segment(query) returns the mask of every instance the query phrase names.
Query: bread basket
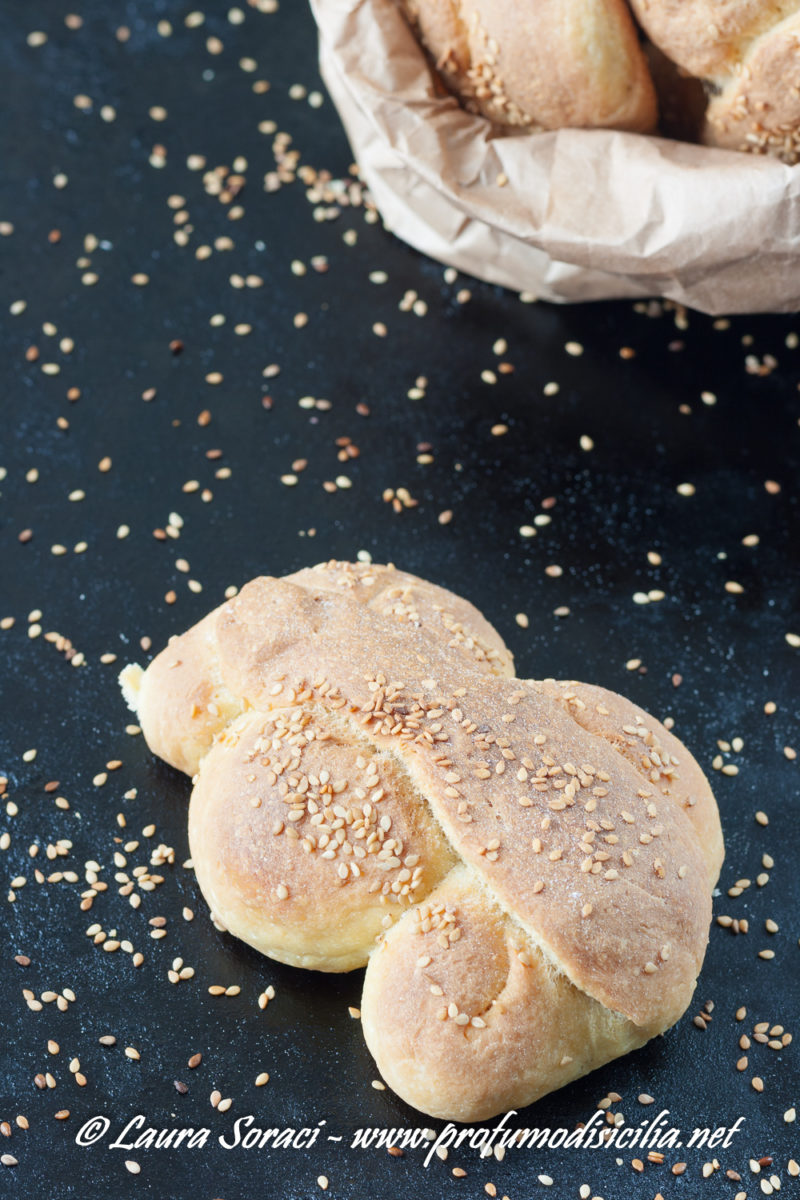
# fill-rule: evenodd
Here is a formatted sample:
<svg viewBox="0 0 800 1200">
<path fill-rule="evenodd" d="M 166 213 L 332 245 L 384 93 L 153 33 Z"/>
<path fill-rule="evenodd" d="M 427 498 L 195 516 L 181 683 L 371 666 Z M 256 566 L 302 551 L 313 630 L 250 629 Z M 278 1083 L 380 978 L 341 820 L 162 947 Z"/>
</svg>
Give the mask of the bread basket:
<svg viewBox="0 0 800 1200">
<path fill-rule="evenodd" d="M 787 166 L 776 160 L 632 133 L 571 129 L 535 134 L 500 134 L 483 118 L 469 114 L 439 88 L 428 62 L 394 0 L 310 0 L 319 29 L 321 72 L 342 120 L 365 181 L 388 229 L 418 250 L 481 279 L 552 301 L 662 297 L 712 315 L 764 311 L 793 311 L 800 307 L 800 166 Z"/>
</svg>

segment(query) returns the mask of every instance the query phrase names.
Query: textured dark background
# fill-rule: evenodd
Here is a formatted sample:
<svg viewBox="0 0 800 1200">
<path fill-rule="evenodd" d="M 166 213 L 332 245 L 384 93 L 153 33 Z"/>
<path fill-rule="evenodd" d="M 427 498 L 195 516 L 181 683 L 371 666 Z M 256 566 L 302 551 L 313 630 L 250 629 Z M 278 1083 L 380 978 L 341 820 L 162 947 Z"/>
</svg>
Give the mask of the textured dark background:
<svg viewBox="0 0 800 1200">
<path fill-rule="evenodd" d="M 770 1155 L 787 1197 L 797 1185 L 786 1170 L 797 1140 L 782 1114 L 799 1099 L 798 1042 L 778 1052 L 754 1043 L 747 1071 L 737 1072 L 738 1037 L 762 1020 L 794 1030 L 799 1010 L 798 764 L 783 749 L 799 745 L 798 652 L 785 637 L 800 632 L 798 522 L 800 375 L 794 318 L 739 318 L 723 323 L 666 308 L 608 304 L 564 309 L 534 304 L 460 276 L 454 283 L 351 206 L 322 222 L 301 178 L 265 193 L 263 174 L 275 169 L 274 138 L 259 121 L 290 135 L 299 164 L 347 180 L 351 156 L 329 101 L 316 108 L 291 88 L 319 89 L 313 24 L 304 6 L 287 2 L 271 15 L 241 2 L 244 22 L 212 3 L 202 26 L 186 27 L 187 6 L 164 0 L 113 5 L 81 0 L 82 28 L 65 27 L 66 4 L 37 0 L 0 11 L 0 61 L 5 114 L 0 130 L 0 241 L 3 385 L 0 616 L 16 618 L 1 634 L 0 766 L 17 811 L 0 817 L 11 846 L 0 854 L 3 1020 L 0 1116 L 13 1130 L 0 1144 L 19 1164 L 0 1171 L 3 1189 L 19 1196 L 311 1197 L 326 1174 L 331 1197 L 481 1197 L 488 1180 L 512 1200 L 547 1193 L 536 1176 L 547 1172 L 559 1200 L 586 1183 L 605 1200 L 763 1194 L 747 1160 Z M 695 1006 L 665 1038 L 544 1100 L 509 1124 L 575 1126 L 612 1089 L 629 1124 L 666 1108 L 681 1129 L 746 1122 L 707 1181 L 700 1172 L 714 1152 L 675 1149 L 639 1175 L 610 1151 L 511 1151 L 501 1164 L 462 1150 L 424 1170 L 419 1150 L 398 1158 L 346 1148 L 357 1126 L 425 1126 L 431 1122 L 370 1085 L 376 1073 L 346 1006 L 358 1003 L 362 976 L 326 977 L 280 967 L 214 930 L 185 860 L 188 781 L 152 759 L 142 740 L 127 736 L 116 670 L 203 615 L 232 583 L 362 551 L 461 591 L 481 607 L 515 649 L 520 674 L 584 678 L 623 691 L 662 718 L 668 717 L 709 772 L 720 740 L 744 739 L 735 777 L 713 772 L 729 853 L 714 911 L 750 920 L 746 937 L 714 926 Z M 75 1146 L 75 1133 L 91 1114 L 108 1114 L 115 1132 L 137 1112 L 156 1126 L 208 1125 L 213 1135 L 205 1150 L 115 1151 Z M 214 1139 L 247 1112 L 264 1126 L 326 1125 L 335 1137 L 306 1152 L 223 1152 Z M 116 838 L 141 840 L 126 869 L 145 863 L 159 841 L 175 849 L 175 863 L 135 912 L 114 882 Z M 207 193 L 188 155 L 205 155 L 208 169 L 246 158 L 244 191 L 227 205 Z M 105 954 L 84 932 L 95 921 L 146 955 L 138 972 L 124 950 Z M 27 1009 L 21 988 L 76 992 L 68 1011 Z M 94 859 L 109 887 L 82 913 L 85 863 Z M 384 489 L 405 487 L 418 504 L 395 513 Z M 178 954 L 197 974 L 173 987 L 166 973 Z M 410 288 L 428 305 L 422 317 L 397 307 Z M 153 538 L 175 512 L 184 519 L 179 539 Z M 48 632 L 67 638 L 86 664 L 73 667 Z M 36 882 L 35 871 L 75 871 L 79 881 Z M 706 1033 L 690 1020 L 706 1000 L 716 1005 Z M 223 236 L 234 244 L 199 261 L 194 250 Z M 70 838 L 70 856 L 47 862 L 45 846 Z M 208 1105 L 213 1087 L 234 1103 L 224 1116 Z M 175 212 L 186 211 L 187 246 L 175 244 Z M 280 481 L 298 458 L 309 461 L 293 488 Z M 212 999 L 212 983 L 239 984 L 238 997 Z M 765 852 L 775 859 L 767 886 L 755 886 Z M 167 937 L 150 940 L 150 917 L 167 917 Z M 92 780 L 114 758 L 124 763 L 101 787 Z M 527 539 L 519 531 L 543 513 L 553 519 Z M 654 589 L 665 599 L 637 606 L 632 594 Z M 264 1013 L 255 1000 L 269 983 L 277 994 Z M 88 1082 L 79 1089 L 68 1068 L 75 1055 Z M 262 287 L 232 287 L 235 276 L 259 275 Z M 725 893 L 742 876 L 754 881 L 737 899 Z M 34 1075 L 50 1070 L 57 1087 L 36 1089 Z M 41 610 L 41 636 L 26 634 L 33 610 Z M 418 376 L 428 378 L 424 399 L 408 398 Z M 27 877 L 12 904 L 4 899 L 14 877 Z M 330 407 L 302 408 L 304 396 L 328 399 Z M 338 461 L 346 437 L 361 454 Z M 155 145 L 164 146 L 165 166 L 151 165 Z M 515 370 L 485 381 L 503 360 Z M 343 474 L 353 486 L 324 489 Z"/>
</svg>

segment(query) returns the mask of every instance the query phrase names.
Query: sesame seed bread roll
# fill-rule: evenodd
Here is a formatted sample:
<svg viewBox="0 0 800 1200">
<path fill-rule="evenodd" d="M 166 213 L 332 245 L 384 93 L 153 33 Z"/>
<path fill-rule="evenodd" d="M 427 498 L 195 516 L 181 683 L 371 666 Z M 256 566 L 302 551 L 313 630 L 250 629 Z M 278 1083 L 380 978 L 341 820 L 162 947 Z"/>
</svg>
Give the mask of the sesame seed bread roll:
<svg viewBox="0 0 800 1200">
<path fill-rule="evenodd" d="M 622 0 L 449 0 L 405 0 L 402 5 L 445 81 L 471 111 L 481 113 L 497 124 L 528 129 L 555 129 L 563 127 L 602 127 L 646 132 L 653 129 L 658 115 L 655 94 L 631 15 Z"/>
<path fill-rule="evenodd" d="M 789 164 L 800 162 L 800 10 L 753 42 L 738 71 L 709 102 L 703 134 L 705 143 L 731 149 L 770 154 Z"/>
<path fill-rule="evenodd" d="M 711 80 L 734 70 L 753 39 L 767 32 L 777 23 L 796 12 L 800 6 L 797 0 L 630 0 L 631 7 L 638 22 L 653 42 L 670 58 L 694 76 Z"/>
<path fill-rule="evenodd" d="M 706 144 L 758 153 L 769 153 L 791 164 L 800 158 L 800 0 L 631 0 L 631 6 L 638 21 L 654 44 L 685 72 L 704 81 L 710 97 L 701 137 Z"/>
<path fill-rule="evenodd" d="M 428 1113 L 460 1119 L 484 1117 L 534 1098 L 666 1029 L 687 1009 L 703 960 L 722 845 L 716 806 L 705 778 L 687 750 L 652 718 L 620 697 L 589 685 L 513 679 L 503 642 L 468 605 L 388 568 L 359 569 L 333 564 L 308 576 L 254 580 L 215 614 L 214 671 L 241 711 L 217 736 L 197 768 L 189 818 L 190 845 L 198 879 L 212 910 L 232 933 L 283 962 L 342 971 L 367 962 L 364 1029 L 380 1067 L 399 1094 Z M 408 971 L 419 922 L 434 924 L 447 959 L 435 978 Z M 208 647 L 201 640 L 193 670 L 202 676 Z M 430 1008 L 431 987 L 442 987 L 448 1004 Z M 177 723 L 191 731 L 178 693 Z M 455 1062 L 452 1048 L 469 1045 Z M 141 713 L 143 729 L 157 728 Z"/>
</svg>

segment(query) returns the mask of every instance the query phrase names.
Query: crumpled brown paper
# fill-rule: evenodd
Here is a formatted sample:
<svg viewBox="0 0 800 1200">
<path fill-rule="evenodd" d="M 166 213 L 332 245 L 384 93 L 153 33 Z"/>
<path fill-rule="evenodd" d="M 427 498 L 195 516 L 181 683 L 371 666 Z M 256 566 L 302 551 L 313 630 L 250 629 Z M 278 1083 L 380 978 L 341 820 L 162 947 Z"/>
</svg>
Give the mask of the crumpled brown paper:
<svg viewBox="0 0 800 1200">
<path fill-rule="evenodd" d="M 487 281 L 556 301 L 662 296 L 710 314 L 800 309 L 800 169 L 769 159 L 622 132 L 572 129 L 540 134 L 498 135 L 484 118 L 471 115 L 437 89 L 427 60 L 393 0 L 310 0 L 319 27 L 321 72 L 341 117 L 364 178 L 389 229 L 422 252 Z"/>
</svg>

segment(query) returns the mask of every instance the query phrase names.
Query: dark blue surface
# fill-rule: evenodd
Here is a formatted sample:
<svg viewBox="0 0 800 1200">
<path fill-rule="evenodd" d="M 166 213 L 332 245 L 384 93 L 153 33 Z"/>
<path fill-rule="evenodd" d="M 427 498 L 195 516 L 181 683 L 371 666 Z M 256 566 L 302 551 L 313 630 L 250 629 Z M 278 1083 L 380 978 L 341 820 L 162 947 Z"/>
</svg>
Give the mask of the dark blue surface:
<svg viewBox="0 0 800 1200">
<path fill-rule="evenodd" d="M 794 1033 L 799 1011 L 798 770 L 782 748 L 800 748 L 799 658 L 785 634 L 800 633 L 798 358 L 794 317 L 710 319 L 621 304 L 562 309 L 534 304 L 460 276 L 455 282 L 351 208 L 321 223 L 301 179 L 268 194 L 261 182 L 275 164 L 266 119 L 290 135 L 302 164 L 347 180 L 351 156 L 328 98 L 319 110 L 289 94 L 293 84 L 319 90 L 312 19 L 296 4 L 231 25 L 225 4 L 207 6 L 204 26 L 186 28 L 187 6 L 163 2 L 81 6 L 82 29 L 66 29 L 63 6 L 38 0 L 0 13 L 0 60 L 7 114 L 0 130 L 0 219 L 15 226 L 0 242 L 3 390 L 0 615 L 17 619 L 0 637 L 3 658 L 0 766 L 19 814 L 0 818 L 12 844 L 0 857 L 3 897 L 15 875 L 28 877 L 0 924 L 4 1024 L 1 1115 L 14 1129 L 0 1144 L 19 1164 L 0 1173 L 5 1191 L 27 1197 L 310 1198 L 324 1173 L 332 1197 L 479 1197 L 490 1180 L 501 1197 L 574 1197 L 583 1182 L 605 1200 L 762 1195 L 747 1161 L 771 1155 L 786 1198 L 798 1187 L 785 1168 L 798 1140 L 782 1113 L 800 1099 L 797 1041 L 779 1053 L 754 1043 L 746 1072 L 737 1072 L 738 1038 L 763 1020 Z M 682 1131 L 746 1122 L 726 1150 L 666 1150 L 666 1164 L 631 1170 L 632 1151 L 511 1150 L 500 1164 L 463 1149 L 424 1169 L 422 1151 L 350 1150 L 358 1126 L 421 1127 L 432 1123 L 371 1085 L 376 1072 L 347 1006 L 358 1004 L 362 977 L 307 974 L 276 965 L 214 930 L 185 860 L 188 784 L 129 737 L 115 674 L 149 636 L 154 650 L 218 603 L 227 585 L 363 550 L 464 593 L 485 611 L 514 649 L 520 675 L 586 678 L 623 692 L 674 726 L 714 779 L 729 851 L 714 911 L 750 920 L 746 937 L 714 926 L 695 1006 L 667 1036 L 535 1105 L 508 1125 L 575 1127 L 611 1089 L 629 1125 L 668 1109 Z M 107 1114 L 116 1133 L 138 1112 L 156 1126 L 209 1127 L 207 1147 L 128 1151 L 77 1147 L 74 1137 L 90 1115 Z M 176 850 L 162 883 L 134 912 L 114 881 L 116 838 L 141 840 L 126 869 L 145 863 L 160 841 Z M 215 1140 L 250 1112 L 263 1127 L 326 1126 L 311 1150 L 225 1151 Z M 205 154 L 208 168 L 248 159 L 237 221 L 185 163 L 189 154 Z M 104 953 L 84 932 L 95 920 L 146 955 L 138 972 L 125 952 Z M 28 1011 L 21 988 L 76 992 L 68 1011 Z M 108 887 L 88 913 L 79 909 L 86 860 L 101 862 Z M 735 778 L 711 771 L 718 739 L 744 738 Z M 170 196 L 184 196 L 190 244 L 176 246 Z M 45 634 L 68 637 L 87 662 L 74 669 Z M 166 975 L 175 955 L 196 969 L 195 979 L 171 986 Z M 404 487 L 419 504 L 395 514 L 384 489 Z M 75 870 L 79 882 L 36 883 L 35 871 Z M 153 538 L 175 511 L 185 521 L 178 540 Z M 235 245 L 199 262 L 194 249 L 223 236 Z M 70 856 L 48 862 L 44 847 L 62 837 L 73 841 Z M 397 307 L 411 288 L 428 304 L 424 317 Z M 716 1006 L 705 1034 L 690 1020 L 706 1000 Z M 299 458 L 309 460 L 294 488 L 279 481 Z M 515 368 L 491 385 L 480 378 L 504 359 Z M 755 886 L 765 852 L 776 860 L 766 887 Z M 124 763 L 101 788 L 91 781 L 114 758 Z M 229 276 L 256 273 L 264 286 L 233 288 Z M 213 1088 L 234 1101 L 226 1115 L 209 1107 Z M 528 540 L 518 532 L 541 514 L 553 518 Z M 41 609 L 42 637 L 27 637 L 27 615 Z M 238 997 L 213 999 L 213 983 L 240 985 Z M 666 598 L 640 607 L 632 594 L 654 588 Z M 149 938 L 151 917 L 167 917 L 167 937 Z M 358 445 L 359 457 L 339 462 L 344 437 Z M 725 893 L 742 876 L 754 881 L 739 899 Z M 79 1089 L 68 1068 L 75 1055 L 88 1082 Z M 303 396 L 329 399 L 330 409 L 300 408 Z M 58 1086 L 37 1090 L 33 1076 L 49 1070 Z M 263 1013 L 255 1001 L 269 983 L 277 994 Z M 407 397 L 420 374 L 428 379 L 425 399 Z M 147 161 L 158 142 L 168 151 L 162 169 Z M 700 1168 L 716 1154 L 722 1169 L 703 1181 Z M 49 34 L 40 48 L 25 43 L 35 29 Z M 327 255 L 327 273 L 312 269 L 313 255 Z M 214 493 L 183 492 L 190 479 Z M 353 486 L 324 490 L 342 474 Z"/>
</svg>

